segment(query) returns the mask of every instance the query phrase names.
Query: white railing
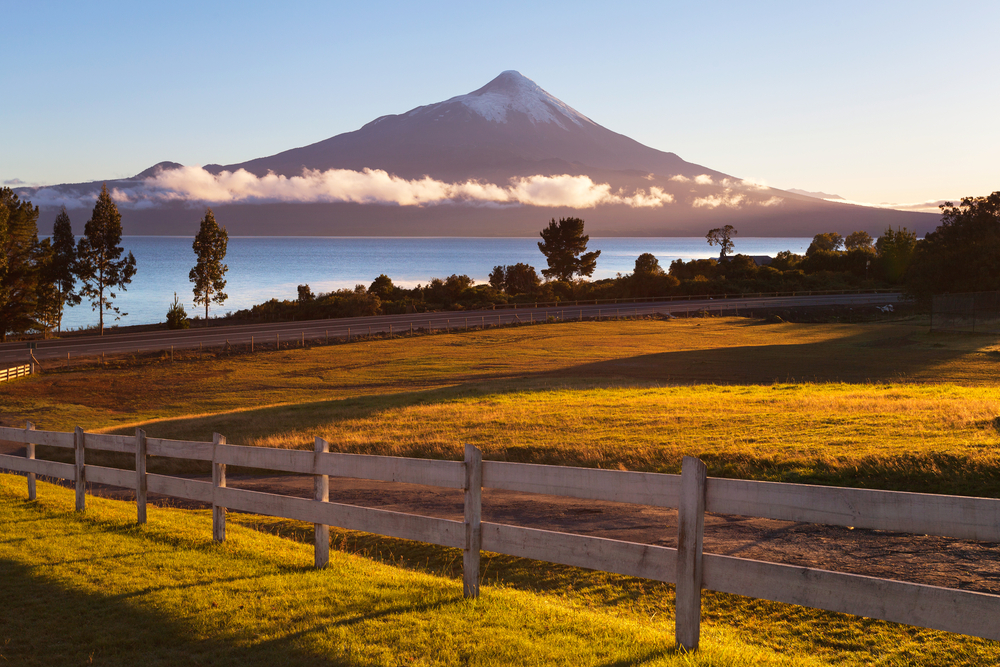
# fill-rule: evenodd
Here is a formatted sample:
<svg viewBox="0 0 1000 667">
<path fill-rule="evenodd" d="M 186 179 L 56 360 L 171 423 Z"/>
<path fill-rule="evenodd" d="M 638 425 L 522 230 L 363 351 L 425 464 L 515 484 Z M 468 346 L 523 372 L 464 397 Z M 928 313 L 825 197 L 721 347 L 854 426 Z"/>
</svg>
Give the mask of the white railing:
<svg viewBox="0 0 1000 667">
<path fill-rule="evenodd" d="M 322 568 L 328 563 L 328 525 L 463 549 L 465 596 L 478 596 L 480 551 L 486 551 L 674 583 L 677 587 L 676 632 L 678 644 L 688 649 L 698 648 L 702 588 L 999 640 L 1000 596 L 712 554 L 702 552 L 705 512 L 731 514 L 1000 542 L 1000 500 L 991 499 L 711 478 L 701 460 L 685 456 L 681 475 L 675 475 L 484 461 L 478 448 L 466 446 L 464 462 L 331 453 L 327 442 L 316 437 L 315 452 L 230 445 L 218 434 L 211 443 L 147 438 L 141 429 L 133 436 L 37 431 L 29 424 L 26 429 L 0 428 L 0 439 L 27 444 L 25 457 L 0 454 L 0 468 L 27 473 L 29 500 L 36 497 L 36 474 L 75 481 L 77 509 L 84 510 L 86 482 L 136 489 L 138 522 L 146 523 L 146 493 L 155 493 L 212 504 L 214 540 L 225 540 L 225 509 L 296 519 L 316 525 L 315 564 Z M 482 487 L 679 509 L 678 548 L 672 548 L 480 521 Z M 466 490 L 464 522 L 329 502 L 329 476 L 413 483 Z M 226 487 L 227 465 L 313 475 L 315 482 L 313 500 Z M 210 461 L 212 482 L 148 473 L 145 466 L 149 456 Z M 86 464 L 86 449 L 136 455 L 136 471 Z M 74 449 L 73 464 L 36 459 L 35 445 Z"/>
<path fill-rule="evenodd" d="M 0 382 L 3 382 L 31 375 L 34 371 L 34 367 L 33 364 L 25 364 L 23 365 L 1 369 L 0 370 Z"/>
</svg>

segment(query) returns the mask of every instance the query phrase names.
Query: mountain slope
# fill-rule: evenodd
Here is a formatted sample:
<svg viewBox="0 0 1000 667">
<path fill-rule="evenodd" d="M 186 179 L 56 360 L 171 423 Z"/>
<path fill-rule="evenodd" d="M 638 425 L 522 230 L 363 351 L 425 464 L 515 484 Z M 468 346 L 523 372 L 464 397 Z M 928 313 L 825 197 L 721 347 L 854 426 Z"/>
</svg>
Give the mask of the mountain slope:
<svg viewBox="0 0 1000 667">
<path fill-rule="evenodd" d="M 107 182 L 122 210 L 126 233 L 190 234 L 208 204 L 233 234 L 356 235 L 533 235 L 550 217 L 584 216 L 590 233 L 604 235 L 658 236 L 703 234 L 711 227 L 733 223 L 744 236 L 808 236 L 825 231 L 881 233 L 888 226 L 906 226 L 923 233 L 936 226 L 937 216 L 828 202 L 806 193 L 787 192 L 753 184 L 642 144 L 599 125 L 515 71 L 505 71 L 478 90 L 396 115 L 383 116 L 355 130 L 306 146 L 236 164 L 192 167 L 164 161 L 129 179 Z M 19 189 L 50 215 L 61 207 L 89 209 L 101 183 Z"/>
</svg>

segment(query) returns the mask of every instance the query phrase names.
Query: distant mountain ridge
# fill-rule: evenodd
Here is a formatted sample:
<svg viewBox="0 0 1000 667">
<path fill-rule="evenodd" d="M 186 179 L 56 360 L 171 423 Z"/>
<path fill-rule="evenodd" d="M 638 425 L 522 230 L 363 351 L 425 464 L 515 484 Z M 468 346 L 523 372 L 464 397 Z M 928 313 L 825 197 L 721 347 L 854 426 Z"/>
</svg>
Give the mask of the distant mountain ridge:
<svg viewBox="0 0 1000 667">
<path fill-rule="evenodd" d="M 535 235 L 549 218 L 571 215 L 585 218 L 591 234 L 614 236 L 700 235 L 719 224 L 734 224 L 744 236 L 809 236 L 821 231 L 866 231 L 877 233 L 891 225 L 926 231 L 937 224 L 934 216 L 829 202 L 805 191 L 780 191 L 686 161 L 673 153 L 654 149 L 602 126 L 511 69 L 475 91 L 399 114 L 382 116 L 359 128 L 309 145 L 235 164 L 186 167 L 174 162 L 161 162 L 131 178 L 107 182 L 122 208 L 126 233 L 190 233 L 207 204 L 232 234 L 516 236 Z M 100 183 L 19 189 L 49 212 L 61 206 L 86 209 Z"/>
</svg>

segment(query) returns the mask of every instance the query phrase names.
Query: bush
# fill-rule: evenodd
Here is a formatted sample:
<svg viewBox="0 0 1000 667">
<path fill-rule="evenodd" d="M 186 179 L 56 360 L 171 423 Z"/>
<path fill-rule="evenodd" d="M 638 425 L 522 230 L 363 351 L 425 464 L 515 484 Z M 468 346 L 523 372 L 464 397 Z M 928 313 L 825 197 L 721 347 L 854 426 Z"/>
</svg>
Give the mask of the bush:
<svg viewBox="0 0 1000 667">
<path fill-rule="evenodd" d="M 175 291 L 174 300 L 167 311 L 166 320 L 168 329 L 188 329 L 190 325 L 186 312 L 183 306 L 180 302 Z"/>
</svg>

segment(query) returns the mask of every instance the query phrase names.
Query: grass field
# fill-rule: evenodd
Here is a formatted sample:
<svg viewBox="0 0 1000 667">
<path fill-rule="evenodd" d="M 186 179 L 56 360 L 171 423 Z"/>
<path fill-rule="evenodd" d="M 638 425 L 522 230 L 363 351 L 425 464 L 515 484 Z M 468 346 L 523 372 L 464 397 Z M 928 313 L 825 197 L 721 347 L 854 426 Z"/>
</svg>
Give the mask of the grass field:
<svg viewBox="0 0 1000 667">
<path fill-rule="evenodd" d="M 0 537 L 0 661 L 20 665 L 85 664 L 116 665 L 561 665 L 992 665 L 1000 661 L 1000 644 L 725 595 L 706 594 L 701 650 L 695 655 L 678 654 L 673 648 L 672 587 L 565 567 L 539 568 L 514 558 L 494 557 L 483 561 L 487 582 L 478 601 L 465 601 L 449 564 L 461 561 L 461 553 L 420 544 L 369 540 L 373 553 L 351 554 L 367 536 L 334 531 L 334 544 L 353 541 L 353 549 L 333 550 L 328 570 L 312 570 L 312 545 L 239 526 L 264 522 L 272 532 L 287 534 L 304 526 L 234 513 L 223 545 L 211 543 L 211 512 L 151 508 L 147 526 L 134 525 L 134 504 L 89 497 L 86 513 L 73 512 L 73 491 L 41 483 L 37 502 L 24 501 L 24 478 L 0 474 L 0 522 L 7 528 Z"/>
<path fill-rule="evenodd" d="M 335 450 L 459 459 L 466 441 L 481 447 L 488 458 L 677 473 L 682 455 L 700 455 L 713 475 L 1000 497 L 1000 342 L 996 338 L 929 334 L 923 325 L 899 323 L 849 325 L 767 324 L 739 319 L 574 323 L 360 342 L 252 355 L 192 354 L 176 361 L 119 359 L 103 369 L 49 372 L 0 387 L 0 416 L 5 424 L 128 433 L 140 424 L 150 436 L 208 440 L 216 430 L 235 443 L 310 449 L 314 435 L 327 437 Z M 709 593 L 704 608 L 703 652 L 696 659 L 672 654 L 672 587 L 627 578 L 494 556 L 484 560 L 485 596 L 478 603 L 461 602 L 457 551 L 333 530 L 337 554 L 330 572 L 311 572 L 311 527 L 293 522 L 232 514 L 234 539 L 223 546 L 211 545 L 208 514 L 154 509 L 149 527 L 129 527 L 134 508 L 96 499 L 83 517 L 72 513 L 66 491 L 47 487 L 39 504 L 21 502 L 23 479 L 0 476 L 3 525 L 18 526 L 0 536 L 2 653 L 8 660 L 39 664 L 87 662 L 78 645 L 96 646 L 103 664 L 143 663 L 142 642 L 153 643 L 152 664 L 184 660 L 192 664 L 269 663 L 284 654 L 289 664 L 633 664 L 1000 665 L 999 644 L 834 614 Z M 70 618 L 109 618 L 105 626 L 75 628 L 49 612 L 65 600 Z M 75 639 L 49 643 L 46 633 L 71 631 Z M 510 640 L 476 638 L 483 627 Z M 315 591 L 322 603 L 304 600 Z"/>
<path fill-rule="evenodd" d="M 216 430 L 233 442 L 309 449 L 315 434 L 328 438 L 335 450 L 457 459 L 465 441 L 483 448 L 486 458 L 676 472 L 683 454 L 700 455 L 714 475 L 993 496 L 1000 495 L 1000 346 L 995 338 L 928 334 L 922 326 L 895 323 L 854 325 L 761 324 L 747 320 L 714 318 L 701 320 L 575 323 L 365 342 L 251 356 L 208 357 L 50 374 L 0 388 L 5 422 L 19 425 L 29 418 L 41 428 L 128 431 L 141 423 L 150 436 L 208 440 Z"/>
</svg>

